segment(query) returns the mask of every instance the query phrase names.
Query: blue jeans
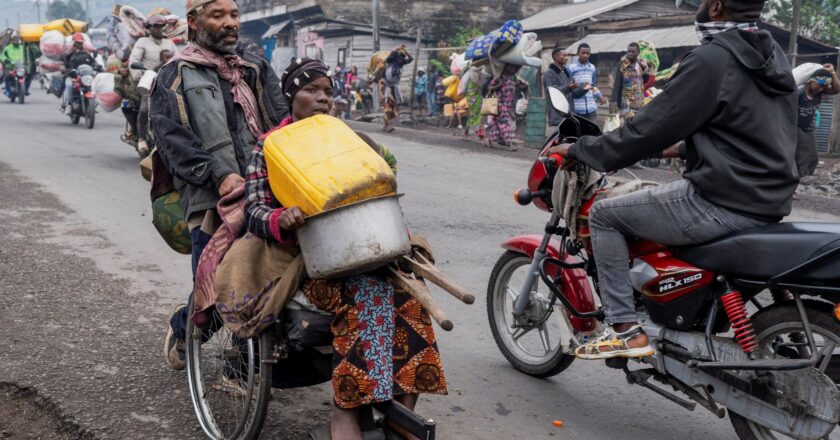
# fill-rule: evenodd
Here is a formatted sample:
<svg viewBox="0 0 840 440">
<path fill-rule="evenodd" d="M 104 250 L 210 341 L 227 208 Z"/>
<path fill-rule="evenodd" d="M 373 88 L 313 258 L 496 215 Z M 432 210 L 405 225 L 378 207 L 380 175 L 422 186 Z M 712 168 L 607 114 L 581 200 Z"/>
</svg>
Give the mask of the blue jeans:
<svg viewBox="0 0 840 440">
<path fill-rule="evenodd" d="M 437 107 L 435 104 L 435 93 L 433 92 L 428 92 L 427 95 L 428 106 L 429 116 L 433 116 L 437 115 Z"/>
<path fill-rule="evenodd" d="M 72 97 L 73 91 L 73 78 L 67 77 L 64 81 L 65 84 L 62 97 L 62 101 L 64 106 L 69 105 Z"/>
<path fill-rule="evenodd" d="M 200 227 L 197 227 L 191 231 L 192 251 L 191 249 L 192 261 L 192 266 L 193 280 L 195 279 L 195 275 L 201 254 L 206 246 L 209 242 L 212 236 L 202 231 Z M 186 331 L 188 312 L 193 301 L 193 292 L 190 292 L 187 305 L 171 317 L 170 324 L 177 339 L 185 342 L 186 336 Z"/>
<path fill-rule="evenodd" d="M 11 91 L 15 86 L 15 82 L 17 81 L 16 77 L 11 75 L 7 74 L 4 75 L 5 83 L 5 87 L 6 95 L 10 96 Z M 31 84 L 32 76 L 27 74 L 25 81 L 25 93 L 28 95 Z"/>
<path fill-rule="evenodd" d="M 626 237 L 635 237 L 671 246 L 678 246 L 709 242 L 733 232 L 764 225 L 761 221 L 749 218 L 715 205 L 702 198 L 688 180 L 682 179 L 668 184 L 596 202 L 590 212 L 589 218 L 595 258 L 606 320 L 609 325 L 638 322 L 628 267 L 629 255 Z"/>
</svg>

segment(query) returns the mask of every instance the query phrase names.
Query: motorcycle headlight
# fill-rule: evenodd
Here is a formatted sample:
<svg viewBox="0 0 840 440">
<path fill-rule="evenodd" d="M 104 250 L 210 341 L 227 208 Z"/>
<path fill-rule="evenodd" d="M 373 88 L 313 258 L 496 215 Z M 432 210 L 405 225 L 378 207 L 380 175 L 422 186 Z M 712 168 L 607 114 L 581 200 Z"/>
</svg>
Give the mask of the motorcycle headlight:
<svg viewBox="0 0 840 440">
<path fill-rule="evenodd" d="M 26 75 L 26 70 L 23 68 L 18 68 L 16 71 L 16 75 L 22 77 Z"/>
<path fill-rule="evenodd" d="M 84 75 L 83 77 L 82 75 L 81 81 L 84 86 L 91 86 L 92 83 L 94 78 L 92 75 Z"/>
</svg>

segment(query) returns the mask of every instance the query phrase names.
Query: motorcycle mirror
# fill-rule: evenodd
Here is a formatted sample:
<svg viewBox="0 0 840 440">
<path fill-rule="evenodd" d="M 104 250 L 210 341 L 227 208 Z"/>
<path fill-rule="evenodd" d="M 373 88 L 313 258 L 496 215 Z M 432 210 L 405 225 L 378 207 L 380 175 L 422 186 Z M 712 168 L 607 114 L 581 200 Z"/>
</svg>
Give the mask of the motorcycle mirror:
<svg viewBox="0 0 840 440">
<path fill-rule="evenodd" d="M 560 90 L 554 87 L 548 87 L 548 97 L 549 101 L 553 108 L 564 116 L 568 115 L 570 111 L 570 105 L 568 100 L 565 94 Z"/>
</svg>

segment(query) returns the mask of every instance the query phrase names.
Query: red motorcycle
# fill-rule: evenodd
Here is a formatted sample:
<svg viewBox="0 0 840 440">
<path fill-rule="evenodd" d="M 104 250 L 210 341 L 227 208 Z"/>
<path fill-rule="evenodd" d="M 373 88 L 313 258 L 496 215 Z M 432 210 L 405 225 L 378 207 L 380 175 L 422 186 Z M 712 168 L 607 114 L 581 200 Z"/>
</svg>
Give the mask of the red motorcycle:
<svg viewBox="0 0 840 440">
<path fill-rule="evenodd" d="M 5 82 L 5 93 L 12 103 L 14 103 L 16 99 L 20 104 L 24 104 L 26 93 L 26 85 L 28 73 L 24 63 L 17 62 L 6 74 L 8 77 Z"/>
<path fill-rule="evenodd" d="M 840 236 L 839 224 L 813 223 L 781 223 L 738 232 L 706 244 L 675 248 L 640 240 L 629 240 L 631 276 L 642 325 L 658 353 L 636 361 L 642 368 L 630 369 L 628 359 L 609 359 L 607 365 L 624 371 L 630 384 L 641 385 L 690 410 L 698 404 L 722 418 L 728 413 L 739 439 L 774 439 L 778 433 L 800 439 L 826 438 L 840 420 L 840 356 L 834 348 L 840 347 Z M 487 307 L 492 333 L 499 349 L 515 368 L 533 377 L 548 377 L 561 373 L 575 360 L 574 350 L 602 332 L 604 315 L 600 306 L 598 280 L 587 216 L 598 195 L 608 188 L 606 175 L 595 186 L 595 196 L 582 201 L 574 235 L 570 233 L 551 197 L 555 177 L 562 167 L 563 157 L 539 157 L 531 169 L 527 188 L 515 194 L 519 205 L 533 204 L 551 215 L 542 235 L 516 236 L 501 245 L 506 250 L 495 265 L 488 286 Z M 598 126 L 587 120 L 570 115 L 568 101 L 558 89 L 549 89 L 549 103 L 566 117 L 544 146 L 573 142 L 583 135 L 601 135 Z M 675 391 L 652 384 L 651 378 Z"/>
<path fill-rule="evenodd" d="M 79 123 L 81 118 L 85 118 L 87 129 L 93 129 L 95 124 L 96 106 L 95 98 L 91 88 L 96 72 L 94 68 L 88 65 L 81 65 L 76 69 L 71 71 L 69 75 L 72 79 L 72 85 L 70 105 L 71 109 L 70 116 L 71 123 L 75 125 Z"/>
</svg>

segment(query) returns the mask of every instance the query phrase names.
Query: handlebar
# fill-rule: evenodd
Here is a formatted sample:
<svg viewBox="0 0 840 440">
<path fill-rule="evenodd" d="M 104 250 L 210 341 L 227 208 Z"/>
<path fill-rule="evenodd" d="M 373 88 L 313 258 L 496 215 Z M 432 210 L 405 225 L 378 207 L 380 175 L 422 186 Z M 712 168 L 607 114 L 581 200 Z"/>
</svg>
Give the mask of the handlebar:
<svg viewBox="0 0 840 440">
<path fill-rule="evenodd" d="M 564 161 L 564 157 L 558 154 L 552 154 L 547 157 L 540 157 L 538 160 L 544 164 L 548 170 L 557 168 L 562 165 Z"/>
<path fill-rule="evenodd" d="M 538 198 L 547 197 L 551 195 L 551 189 L 543 189 L 533 192 L 527 189 L 521 189 L 515 193 L 514 197 L 516 202 L 522 206 L 526 206 L 530 204 L 533 200 Z"/>
</svg>

